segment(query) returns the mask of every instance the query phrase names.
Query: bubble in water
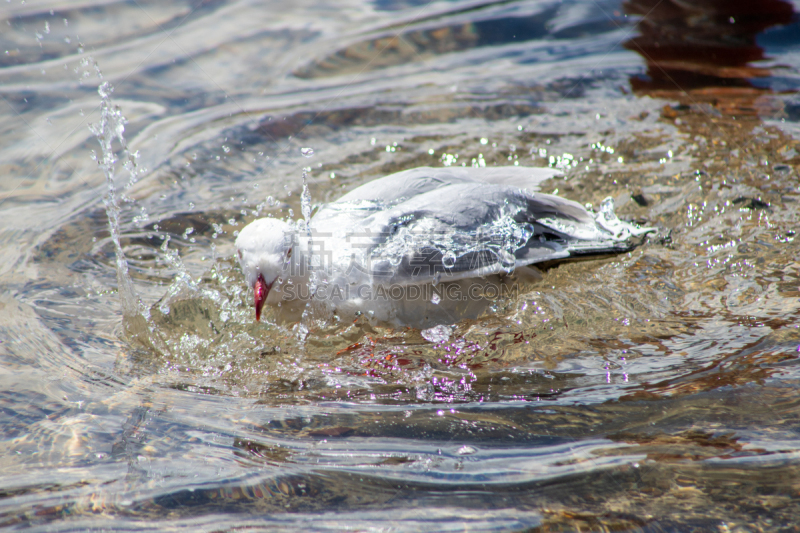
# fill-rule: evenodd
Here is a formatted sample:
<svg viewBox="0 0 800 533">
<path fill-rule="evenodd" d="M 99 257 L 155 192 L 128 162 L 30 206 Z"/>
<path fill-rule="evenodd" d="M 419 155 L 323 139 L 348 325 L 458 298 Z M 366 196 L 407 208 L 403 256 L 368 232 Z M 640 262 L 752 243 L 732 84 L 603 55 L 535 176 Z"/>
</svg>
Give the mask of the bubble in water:
<svg viewBox="0 0 800 533">
<path fill-rule="evenodd" d="M 308 147 L 304 147 L 299 151 L 301 151 L 301 155 L 308 158 L 312 157 L 314 155 L 314 151 L 312 148 Z"/>
<path fill-rule="evenodd" d="M 456 255 L 451 251 L 447 251 L 442 258 L 442 264 L 447 268 L 451 268 L 455 265 L 456 261 Z"/>
<path fill-rule="evenodd" d="M 431 328 L 425 329 L 420 332 L 423 337 L 430 342 L 435 343 L 440 343 L 445 342 L 449 339 L 450 335 L 450 327 L 443 325 L 439 325 Z"/>
</svg>

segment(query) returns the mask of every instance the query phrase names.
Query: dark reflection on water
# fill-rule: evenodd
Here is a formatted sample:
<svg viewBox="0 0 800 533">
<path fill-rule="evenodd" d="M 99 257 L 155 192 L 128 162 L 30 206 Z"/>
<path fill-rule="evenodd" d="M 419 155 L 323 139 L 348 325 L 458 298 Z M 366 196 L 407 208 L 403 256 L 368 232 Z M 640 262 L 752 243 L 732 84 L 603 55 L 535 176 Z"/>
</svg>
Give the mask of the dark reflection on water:
<svg viewBox="0 0 800 533">
<path fill-rule="evenodd" d="M 0 171 L 0 243 L 4 256 L 0 279 L 0 527 L 37 530 L 167 530 L 632 531 L 791 530 L 798 521 L 800 267 L 795 239 L 800 223 L 798 112 L 797 16 L 787 2 L 443 2 L 393 1 L 303 5 L 224 2 L 92 2 L 69 8 L 43 1 L 8 5 L 0 68 Z M 254 321 L 241 273 L 232 257 L 235 232 L 259 215 L 299 216 L 300 176 L 306 166 L 314 202 L 329 200 L 373 178 L 414 166 L 549 166 L 566 172 L 543 189 L 594 207 L 611 195 L 622 217 L 658 227 L 659 233 L 629 254 L 542 266 L 544 280 L 497 304 L 485 318 L 455 323 L 449 340 L 431 344 L 414 329 L 389 330 L 358 316 L 335 324 L 308 323 L 309 332 Z M 101 198 L 106 188 L 89 153 L 97 147 L 85 128 L 99 102 L 92 62 L 81 65 L 77 34 L 117 88 L 114 97 L 130 120 L 125 133 L 147 170 L 123 200 L 122 245 L 150 316 L 140 341 L 125 337 L 120 316 L 113 251 Z M 300 157 L 300 147 L 313 147 L 314 158 Z"/>
<path fill-rule="evenodd" d="M 635 0 L 628 0 L 623 6 L 626 13 L 642 17 L 637 27 L 640 34 L 626 41 L 623 46 L 643 56 L 647 64 L 647 75 L 631 77 L 631 86 L 637 92 L 653 94 L 673 92 L 684 93 L 707 88 L 754 88 L 758 86 L 752 79 L 772 76 L 772 69 L 753 64 L 768 58 L 763 47 L 768 43 L 785 44 L 796 42 L 796 38 L 780 39 L 781 34 L 788 36 L 797 31 L 797 19 L 791 4 L 783 0 L 769 0 L 762 2 L 701 0 L 692 2 Z M 764 40 L 765 31 L 778 27 L 784 27 L 782 32 L 772 32 L 770 37 Z"/>
</svg>

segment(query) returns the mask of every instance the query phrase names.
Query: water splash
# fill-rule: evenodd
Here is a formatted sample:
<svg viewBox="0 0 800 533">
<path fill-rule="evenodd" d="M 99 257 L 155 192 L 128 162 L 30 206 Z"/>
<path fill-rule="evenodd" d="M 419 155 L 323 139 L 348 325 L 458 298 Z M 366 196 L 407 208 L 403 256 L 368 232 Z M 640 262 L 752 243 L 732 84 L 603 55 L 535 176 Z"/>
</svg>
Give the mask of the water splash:
<svg viewBox="0 0 800 533">
<path fill-rule="evenodd" d="M 527 223 L 519 223 L 514 220 L 514 213 L 500 215 L 497 219 L 482 225 L 471 231 L 433 232 L 427 227 L 425 221 L 413 222 L 402 226 L 380 246 L 371 252 L 371 260 L 387 261 L 394 266 L 398 266 L 404 256 L 421 249 L 432 248 L 442 251 L 441 261 L 444 268 L 453 268 L 459 259 L 470 253 L 489 251 L 494 255 L 501 266 L 507 272 L 512 272 L 517 264 L 514 253 L 528 242 L 534 232 L 533 227 Z"/>
<path fill-rule="evenodd" d="M 311 169 L 307 167 L 303 168 L 302 177 L 301 209 L 301 211 L 305 221 L 306 228 L 310 228 L 311 206 L 311 197 L 307 182 L 307 174 Z M 304 157 L 309 158 L 314 155 L 314 149 L 307 147 L 301 148 L 301 155 Z M 310 229 L 308 229 L 309 234 L 310 236 Z"/>
<path fill-rule="evenodd" d="M 601 203 L 598 213 L 593 213 L 588 209 L 589 213 L 593 215 L 594 223 L 588 223 L 576 222 L 554 217 L 544 217 L 537 220 L 537 222 L 552 229 L 580 240 L 589 242 L 593 241 L 598 244 L 605 243 L 611 244 L 616 243 L 622 243 L 633 237 L 638 237 L 657 230 L 651 227 L 640 227 L 619 219 L 615 212 L 615 205 L 612 197 L 607 197 Z"/>
<path fill-rule="evenodd" d="M 309 236 L 310 234 L 311 203 L 311 197 L 307 182 L 307 173 L 309 169 L 305 168 L 304 167 L 302 175 L 301 210 Z"/>
<path fill-rule="evenodd" d="M 179 295 L 183 288 L 188 289 L 194 293 L 198 293 L 199 289 L 196 283 L 181 260 L 177 251 L 169 248 L 170 235 L 166 235 L 160 248 L 166 261 L 170 267 L 174 269 L 177 273 L 175 278 L 169 287 L 159 306 L 161 313 L 165 315 L 169 314 L 170 310 L 169 306 L 172 299 Z"/>
<path fill-rule="evenodd" d="M 97 139 L 100 145 L 101 156 L 92 155 L 106 178 L 107 193 L 103 200 L 108 219 L 110 235 L 114 246 L 117 283 L 123 317 L 122 325 L 126 335 L 130 338 L 157 352 L 165 352 L 165 345 L 152 321 L 149 309 L 144 304 L 135 289 L 133 281 L 130 275 L 128 262 L 121 244 L 120 215 L 121 211 L 120 200 L 131 202 L 125 193 L 137 182 L 144 170 L 137 165 L 138 153 L 129 151 L 124 134 L 127 121 L 120 108 L 114 104 L 111 97 L 114 88 L 109 82 L 104 80 L 100 68 L 90 56 L 82 60 L 82 67 L 92 67 L 98 79 L 102 80 L 97 89 L 101 99 L 100 121 L 89 126 L 90 131 Z M 117 186 L 117 165 L 120 161 L 129 177 L 128 183 L 120 190 Z M 115 153 L 115 143 L 120 147 Z"/>
<path fill-rule="evenodd" d="M 440 343 L 445 342 L 450 338 L 451 330 L 448 326 L 442 325 L 439 325 L 423 330 L 420 332 L 423 337 L 430 342 L 436 344 Z"/>
<path fill-rule="evenodd" d="M 99 167 L 106 178 L 107 192 L 104 203 L 109 223 L 109 228 L 115 251 L 118 291 L 120 296 L 124 320 L 130 323 L 146 316 L 146 311 L 134 287 L 129 272 L 128 263 L 120 242 L 120 206 L 116 183 L 116 167 L 118 160 L 113 147 L 115 140 L 119 143 L 124 162 L 123 166 L 130 175 L 131 179 L 127 188 L 135 182 L 138 175 L 138 168 L 134 157 L 128 150 L 124 134 L 126 120 L 118 106 L 114 105 L 111 99 L 113 86 L 104 80 L 97 89 L 101 99 L 100 121 L 89 126 L 91 132 L 97 139 L 101 148 L 101 157 L 96 158 Z M 103 79 L 99 69 L 94 65 L 98 76 Z"/>
<path fill-rule="evenodd" d="M 312 233 L 310 225 L 312 208 L 310 192 L 307 181 L 311 167 L 304 167 L 302 173 L 301 211 L 303 217 L 306 234 L 308 238 L 307 249 L 312 250 Z M 310 330 L 309 326 L 312 321 L 312 311 L 313 299 L 306 303 L 306 307 L 302 314 L 301 321 L 295 326 L 294 330 L 297 338 L 301 346 L 303 346 Z M 320 274 L 317 268 L 313 268 L 312 261 L 313 259 L 310 254 L 307 258 L 310 272 L 308 280 L 309 294 L 314 295 L 322 281 Z M 308 146 L 301 149 L 301 155 L 306 158 L 311 158 L 314 154 L 314 150 Z"/>
<path fill-rule="evenodd" d="M 612 235 L 615 240 L 625 240 L 633 236 L 639 236 L 651 232 L 656 231 L 655 228 L 645 227 L 636 227 L 619 219 L 615 212 L 615 206 L 613 197 L 607 197 L 601 203 L 600 210 L 595 216 L 595 220 L 598 226 Z"/>
<path fill-rule="evenodd" d="M 448 251 L 443 254 L 442 263 L 445 268 L 451 268 L 455 265 L 457 257 L 452 251 Z"/>
</svg>

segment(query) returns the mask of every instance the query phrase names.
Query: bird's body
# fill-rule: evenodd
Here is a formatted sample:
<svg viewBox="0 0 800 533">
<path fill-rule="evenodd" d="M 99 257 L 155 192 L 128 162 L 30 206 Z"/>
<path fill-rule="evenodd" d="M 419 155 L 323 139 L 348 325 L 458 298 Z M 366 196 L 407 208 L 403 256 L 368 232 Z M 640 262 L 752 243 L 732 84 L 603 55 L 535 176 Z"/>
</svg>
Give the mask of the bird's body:
<svg viewBox="0 0 800 533">
<path fill-rule="evenodd" d="M 370 320 L 391 324 L 425 327 L 478 316 L 493 299 L 516 290 L 507 278 L 513 273 L 534 276 L 528 265 L 577 255 L 625 251 L 632 246 L 629 238 L 649 232 L 621 221 L 613 214 L 613 202 L 606 204 L 596 217 L 575 202 L 536 192 L 541 182 L 558 174 L 550 169 L 515 167 L 477 168 L 421 168 L 401 172 L 367 183 L 330 204 L 321 207 L 305 228 L 268 218 L 256 220 L 241 231 L 236 243 L 240 261 L 248 283 L 254 289 L 257 318 L 264 303 L 277 308 L 281 320 L 296 321 L 305 310 L 346 319 L 363 312 Z"/>
</svg>

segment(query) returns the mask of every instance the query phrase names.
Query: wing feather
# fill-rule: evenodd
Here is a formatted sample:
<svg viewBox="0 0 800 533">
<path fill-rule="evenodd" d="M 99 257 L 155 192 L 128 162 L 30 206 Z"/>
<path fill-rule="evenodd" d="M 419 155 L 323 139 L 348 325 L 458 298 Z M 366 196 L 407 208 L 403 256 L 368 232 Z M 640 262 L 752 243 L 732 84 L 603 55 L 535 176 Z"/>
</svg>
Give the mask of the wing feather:
<svg viewBox="0 0 800 533">
<path fill-rule="evenodd" d="M 526 169 L 518 167 L 483 169 L 454 168 L 436 169 L 422 167 L 398 173 L 366 184 L 321 209 L 311 222 L 315 231 L 338 231 L 338 237 L 328 244 L 332 247 L 352 247 L 353 236 L 357 234 L 361 240 L 360 268 L 371 276 L 374 283 L 407 285 L 460 279 L 508 272 L 516 267 L 587 253 L 617 252 L 631 248 L 630 242 L 616 238 L 596 222 L 595 218 L 578 203 L 555 196 L 534 192 L 540 182 L 557 174 L 549 169 Z"/>
</svg>

